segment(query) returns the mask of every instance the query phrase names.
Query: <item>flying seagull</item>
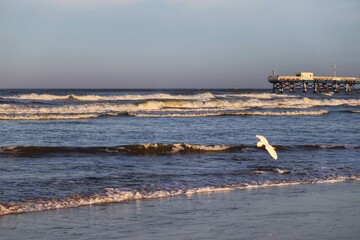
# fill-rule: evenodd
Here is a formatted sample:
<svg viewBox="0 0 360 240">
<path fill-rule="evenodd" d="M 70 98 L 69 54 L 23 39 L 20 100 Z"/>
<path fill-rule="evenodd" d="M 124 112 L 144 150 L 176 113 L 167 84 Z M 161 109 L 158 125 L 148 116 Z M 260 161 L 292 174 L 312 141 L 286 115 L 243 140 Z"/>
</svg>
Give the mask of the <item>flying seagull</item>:
<svg viewBox="0 0 360 240">
<path fill-rule="evenodd" d="M 258 137 L 260 141 L 256 143 L 257 147 L 260 147 L 265 146 L 265 148 L 272 157 L 276 160 L 278 159 L 277 154 L 274 147 L 270 145 L 265 137 L 261 135 L 256 135 L 257 139 Z"/>
</svg>

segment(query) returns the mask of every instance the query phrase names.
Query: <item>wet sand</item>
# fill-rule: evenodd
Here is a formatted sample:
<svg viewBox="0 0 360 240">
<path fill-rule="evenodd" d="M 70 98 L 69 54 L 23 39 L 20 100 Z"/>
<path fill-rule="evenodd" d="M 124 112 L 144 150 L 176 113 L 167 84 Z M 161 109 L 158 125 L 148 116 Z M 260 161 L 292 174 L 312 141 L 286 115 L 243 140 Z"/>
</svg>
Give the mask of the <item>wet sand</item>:
<svg viewBox="0 0 360 240">
<path fill-rule="evenodd" d="M 0 239 L 148 239 L 360 239 L 360 181 L 348 181 L 340 183 L 305 185 L 282 187 L 272 187 L 255 189 L 192 195 L 163 199 L 146 200 L 103 205 L 97 205 L 74 208 L 4 216 L 0 216 Z"/>
</svg>

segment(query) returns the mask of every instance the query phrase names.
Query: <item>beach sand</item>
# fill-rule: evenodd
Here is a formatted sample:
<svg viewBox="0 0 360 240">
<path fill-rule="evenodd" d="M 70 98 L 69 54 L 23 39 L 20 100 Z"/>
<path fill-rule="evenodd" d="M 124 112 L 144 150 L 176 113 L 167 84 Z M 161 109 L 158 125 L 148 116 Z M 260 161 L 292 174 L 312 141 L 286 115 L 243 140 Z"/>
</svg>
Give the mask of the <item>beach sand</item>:
<svg viewBox="0 0 360 240">
<path fill-rule="evenodd" d="M 348 181 L 340 183 L 311 184 L 283 187 L 273 187 L 183 196 L 163 199 L 156 199 L 65 209 L 4 216 L 0 216 L 0 239 L 8 240 L 13 239 L 360 239 L 360 181 Z"/>
</svg>

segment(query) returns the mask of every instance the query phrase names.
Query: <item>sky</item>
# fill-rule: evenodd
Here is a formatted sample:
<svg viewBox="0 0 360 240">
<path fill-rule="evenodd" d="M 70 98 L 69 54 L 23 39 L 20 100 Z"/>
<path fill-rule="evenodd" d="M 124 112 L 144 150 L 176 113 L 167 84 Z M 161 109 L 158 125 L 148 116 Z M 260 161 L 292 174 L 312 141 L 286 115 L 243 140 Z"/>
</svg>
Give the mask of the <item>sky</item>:
<svg viewBox="0 0 360 240">
<path fill-rule="evenodd" d="M 338 76 L 360 76 L 360 0 L 164 0 L 0 0 L 0 88 L 271 88 L 266 78 L 273 71 L 281 75 L 291 75 L 299 71 L 311 71 L 318 75 L 332 75 L 332 65 L 336 63 Z"/>
</svg>

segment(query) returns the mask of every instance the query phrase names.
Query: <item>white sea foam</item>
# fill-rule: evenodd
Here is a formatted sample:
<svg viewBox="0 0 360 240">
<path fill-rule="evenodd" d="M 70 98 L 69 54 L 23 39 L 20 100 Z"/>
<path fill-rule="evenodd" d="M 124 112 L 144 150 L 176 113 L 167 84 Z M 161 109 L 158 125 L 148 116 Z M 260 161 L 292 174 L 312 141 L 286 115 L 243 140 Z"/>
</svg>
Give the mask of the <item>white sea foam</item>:
<svg viewBox="0 0 360 240">
<path fill-rule="evenodd" d="M 235 110 L 239 110 L 246 109 L 243 102 L 228 101 L 222 100 L 199 101 L 180 101 L 182 100 L 174 101 L 157 101 L 148 101 L 137 105 L 138 109 L 145 110 L 156 110 L 165 109 L 169 111 L 181 111 L 188 110 L 197 111 L 217 109 L 219 110 L 222 109 L 228 110 L 232 109 Z"/>
<path fill-rule="evenodd" d="M 289 174 L 290 172 L 290 170 L 283 169 L 277 168 L 276 169 L 275 167 L 274 172 L 281 174 Z"/>
<path fill-rule="evenodd" d="M 334 94 L 334 92 L 323 92 L 320 94 L 327 96 L 333 96 Z"/>
<path fill-rule="evenodd" d="M 65 95 L 39 94 L 32 93 L 30 94 L 24 94 L 6 97 L 8 99 L 35 100 L 45 100 L 49 101 L 56 100 L 68 100 L 91 101 L 105 101 L 128 100 L 140 100 L 149 101 L 143 104 L 145 105 L 150 105 L 144 108 L 154 109 L 159 103 L 162 107 L 177 108 L 175 107 L 196 108 L 210 107 L 227 108 L 246 108 L 251 107 L 274 108 L 305 108 L 317 106 L 337 106 L 341 105 L 352 106 L 360 106 L 360 99 L 338 99 L 334 98 L 320 99 L 312 99 L 296 95 L 261 93 L 237 94 L 221 94 L 215 95 L 209 92 L 191 95 L 177 95 L 164 93 L 148 94 L 135 94 L 106 96 L 94 95 L 73 95 L 75 94 Z M 174 101 L 163 101 L 166 100 L 183 100 L 182 102 Z M 189 102 L 189 100 L 193 100 L 193 102 Z"/>
<path fill-rule="evenodd" d="M 316 111 L 276 111 L 278 112 L 272 111 L 261 112 L 259 111 L 254 111 L 232 112 L 214 112 L 192 113 L 165 113 L 167 112 L 159 113 L 129 113 L 130 116 L 141 117 L 212 117 L 228 115 L 235 116 L 293 116 L 316 115 L 321 115 L 326 114 L 329 112 L 326 110 L 318 110 Z"/>
<path fill-rule="evenodd" d="M 290 98 L 266 100 L 256 98 L 229 100 L 212 99 L 204 100 L 186 100 L 182 99 L 178 100 L 151 100 L 140 103 L 130 103 L 100 102 L 76 104 L 49 105 L 51 106 L 28 104 L 0 104 L 0 120 L 32 120 L 55 119 L 75 119 L 92 118 L 100 116 L 115 116 L 127 113 L 131 116 L 144 117 L 199 117 L 231 115 L 279 116 L 318 115 L 327 114 L 327 110 L 299 111 L 261 111 L 257 109 L 306 109 L 314 107 L 348 106 L 355 107 L 360 106 L 360 99 L 330 99 Z M 255 107 L 258 111 L 245 111 Z M 358 110 L 352 111 L 356 113 Z"/>
<path fill-rule="evenodd" d="M 244 115 L 263 116 L 293 116 L 312 115 L 321 115 L 326 114 L 329 112 L 326 110 L 319 110 L 315 111 L 280 111 L 276 112 L 272 111 L 264 112 L 257 111 L 251 112 L 252 111 L 236 113 L 235 115 Z"/>
<path fill-rule="evenodd" d="M 195 150 L 210 151 L 223 151 L 230 148 L 230 146 L 222 145 L 218 145 L 206 146 L 202 145 L 186 144 L 175 144 L 175 146 L 185 145 L 187 147 Z"/>
<path fill-rule="evenodd" d="M 70 120 L 87 119 L 96 118 L 100 116 L 96 114 L 85 114 L 69 115 L 65 114 L 61 115 L 57 114 L 48 114 L 46 115 L 20 115 L 16 116 L 10 115 L 0 115 L 0 120 Z"/>
<path fill-rule="evenodd" d="M 360 176 L 342 176 L 330 177 L 326 179 L 316 179 L 304 181 L 274 182 L 269 181 L 256 183 L 257 182 L 238 184 L 234 184 L 223 187 L 205 187 L 185 189 L 170 190 L 144 191 L 132 191 L 113 188 L 108 188 L 102 193 L 95 194 L 88 196 L 75 195 L 59 199 L 54 199 L 33 201 L 29 201 L 24 203 L 0 203 L 0 215 L 14 214 L 37 211 L 38 211 L 77 207 L 86 205 L 110 203 L 148 199 L 154 199 L 174 197 L 182 195 L 188 195 L 210 193 L 226 191 L 251 189 L 256 188 L 277 187 L 281 187 L 304 184 L 325 183 L 335 183 L 350 180 L 360 180 Z"/>
<path fill-rule="evenodd" d="M 159 113 L 137 113 L 133 112 L 128 114 L 131 116 L 138 117 L 178 117 L 211 117 L 220 116 L 224 114 L 223 112 L 213 113 L 208 113 L 210 112 L 204 113 L 165 113 L 167 112 Z"/>
<path fill-rule="evenodd" d="M 245 98 L 262 99 L 268 99 L 287 98 L 296 98 L 300 96 L 296 95 L 280 94 L 268 93 L 250 93 L 246 94 L 219 94 L 215 95 L 216 97 L 227 98 Z"/>
<path fill-rule="evenodd" d="M 270 107 L 271 108 L 305 108 L 318 107 L 322 107 L 329 106 L 327 107 L 346 106 L 360 106 L 360 99 L 318 99 L 302 98 L 300 99 L 286 99 L 270 101 L 267 101 L 266 104 L 260 105 L 261 107 L 266 108 Z"/>
<path fill-rule="evenodd" d="M 91 95 L 76 95 L 72 94 L 66 95 L 39 94 L 34 93 L 28 94 L 23 94 L 14 96 L 6 97 L 10 99 L 33 100 L 44 100 L 48 101 L 59 100 L 70 100 L 93 101 L 106 101 L 129 100 L 137 100 L 160 99 L 167 99 L 190 100 L 206 100 L 214 98 L 213 94 L 209 92 L 199 94 L 191 95 L 177 95 L 161 93 L 153 94 L 148 94 L 118 95 L 109 96 Z"/>
<path fill-rule="evenodd" d="M 112 104 L 98 103 L 96 104 L 89 104 L 73 105 L 55 106 L 43 107 L 45 106 L 23 105 L 0 104 L 0 114 L 14 115 L 41 114 L 94 114 L 115 113 L 126 112 L 129 110 L 137 108 L 136 105 L 130 104 Z"/>
<path fill-rule="evenodd" d="M 149 144 L 144 144 L 138 145 L 139 150 L 140 149 L 145 149 L 154 148 L 154 149 L 158 148 L 167 147 L 171 147 L 171 153 L 175 153 L 183 151 L 186 149 L 198 151 L 207 151 L 205 152 L 212 151 L 223 151 L 228 149 L 232 146 L 220 145 L 204 145 L 192 144 L 182 143 L 168 144 L 148 143 Z"/>
</svg>

